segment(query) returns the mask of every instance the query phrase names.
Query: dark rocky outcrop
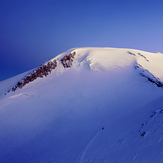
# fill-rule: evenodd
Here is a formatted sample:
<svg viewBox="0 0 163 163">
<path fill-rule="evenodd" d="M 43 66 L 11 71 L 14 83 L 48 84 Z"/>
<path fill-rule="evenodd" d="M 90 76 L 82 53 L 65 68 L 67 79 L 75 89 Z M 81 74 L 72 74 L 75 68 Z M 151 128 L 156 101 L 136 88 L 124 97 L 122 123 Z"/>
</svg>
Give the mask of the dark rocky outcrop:
<svg viewBox="0 0 163 163">
<path fill-rule="evenodd" d="M 145 56 L 140 53 L 137 53 L 138 55 L 142 57 L 148 62 L 150 61 L 145 57 Z M 136 56 L 136 53 L 135 53 L 128 51 L 129 54 L 135 56 Z"/>
<path fill-rule="evenodd" d="M 129 54 L 135 56 L 136 56 L 135 53 L 133 53 L 129 51 L 128 52 Z"/>
<path fill-rule="evenodd" d="M 148 81 L 153 83 L 157 85 L 158 87 L 162 87 L 163 89 L 163 82 L 159 81 L 159 79 L 155 78 L 151 78 L 142 73 L 140 73 L 140 75 L 148 79 Z"/>
<path fill-rule="evenodd" d="M 142 68 L 144 67 L 140 66 L 142 65 L 136 64 L 134 68 L 136 69 L 140 69 L 141 70 L 140 75 L 143 77 L 147 78 L 149 82 L 156 84 L 158 87 L 162 87 L 163 89 L 163 82 L 158 78 L 157 78 L 148 71 L 148 70 Z"/>
<path fill-rule="evenodd" d="M 146 136 L 148 132 L 150 136 L 151 133 L 155 133 L 158 131 L 156 130 L 161 130 L 163 125 L 163 117 L 162 112 L 163 114 L 163 108 L 159 108 L 159 109 L 152 111 L 151 116 L 150 114 L 149 118 L 146 119 L 144 123 L 142 123 L 138 132 L 139 132 L 141 136 Z"/>
<path fill-rule="evenodd" d="M 13 88 L 8 91 L 8 92 L 15 91 L 22 88 L 23 87 L 27 84 L 37 79 L 37 78 L 41 78 L 48 76 L 51 72 L 51 71 L 57 67 L 57 61 L 55 60 L 51 61 L 47 62 L 49 63 L 43 64 L 38 68 L 34 70 L 34 71 L 30 73 L 21 80 L 19 81 L 18 82 Z M 68 68 L 72 66 L 72 64 L 74 57 L 76 54 L 76 52 L 73 52 L 68 55 L 64 56 L 61 60 L 62 65 L 66 68 Z"/>
<path fill-rule="evenodd" d="M 73 59 L 76 54 L 76 52 L 73 52 L 68 55 L 64 56 L 61 60 L 61 62 L 65 68 L 68 68 L 72 66 Z"/>
<path fill-rule="evenodd" d="M 43 64 L 38 68 L 32 72 L 30 73 L 16 84 L 12 89 L 7 92 L 14 91 L 18 90 L 16 89 L 21 89 L 23 87 L 27 84 L 37 79 L 37 78 L 41 78 L 45 76 L 46 76 L 51 73 L 51 71 L 57 67 L 57 61 L 56 60 L 52 61 L 47 62 L 49 63 Z"/>
<path fill-rule="evenodd" d="M 148 62 L 149 62 L 149 61 L 145 56 L 140 53 L 137 54 L 142 57 Z"/>
</svg>

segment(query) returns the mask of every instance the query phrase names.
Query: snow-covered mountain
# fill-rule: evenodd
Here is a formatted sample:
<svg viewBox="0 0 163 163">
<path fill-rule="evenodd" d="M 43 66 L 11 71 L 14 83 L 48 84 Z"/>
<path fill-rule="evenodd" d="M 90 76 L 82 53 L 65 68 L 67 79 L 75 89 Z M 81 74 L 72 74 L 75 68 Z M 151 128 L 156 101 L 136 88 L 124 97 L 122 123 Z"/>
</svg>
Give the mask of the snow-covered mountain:
<svg viewBox="0 0 163 163">
<path fill-rule="evenodd" d="M 0 162 L 5 163 L 18 163 L 27 162 L 34 163 L 38 162 L 59 163 L 85 163 L 89 162 L 96 163 L 110 162 L 121 163 L 142 163 L 146 162 L 151 163 L 155 162 L 159 163 L 163 163 L 163 88 L 163 54 L 159 53 L 151 53 L 138 50 L 128 49 L 106 48 L 74 48 L 63 53 L 35 69 L 4 81 L 0 82 Z"/>
</svg>

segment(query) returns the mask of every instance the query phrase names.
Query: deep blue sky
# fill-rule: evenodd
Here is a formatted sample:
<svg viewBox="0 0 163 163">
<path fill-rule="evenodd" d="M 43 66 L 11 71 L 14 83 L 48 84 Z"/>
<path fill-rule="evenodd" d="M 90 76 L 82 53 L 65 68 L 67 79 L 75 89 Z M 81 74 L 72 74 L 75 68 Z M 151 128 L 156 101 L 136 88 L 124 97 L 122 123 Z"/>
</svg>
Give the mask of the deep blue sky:
<svg viewBox="0 0 163 163">
<path fill-rule="evenodd" d="M 34 68 L 46 61 L 67 50 L 74 47 L 105 47 L 130 48 L 153 52 L 159 52 L 163 53 L 163 0 L 0 0 L 0 81 Z"/>
</svg>

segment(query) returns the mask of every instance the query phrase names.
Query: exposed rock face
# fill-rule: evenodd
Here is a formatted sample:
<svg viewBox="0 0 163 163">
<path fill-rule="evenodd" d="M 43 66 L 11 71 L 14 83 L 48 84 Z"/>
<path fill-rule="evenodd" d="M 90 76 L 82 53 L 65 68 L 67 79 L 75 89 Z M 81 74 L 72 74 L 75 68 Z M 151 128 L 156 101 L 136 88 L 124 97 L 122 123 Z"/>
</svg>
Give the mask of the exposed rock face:
<svg viewBox="0 0 163 163">
<path fill-rule="evenodd" d="M 145 56 L 140 53 L 135 53 L 128 51 L 129 54 L 134 56 L 138 55 L 142 57 L 148 62 L 150 62 Z"/>
<path fill-rule="evenodd" d="M 63 57 L 63 59 L 61 59 L 61 62 L 65 68 L 68 68 L 72 66 L 73 59 L 76 54 L 76 52 L 72 52 L 74 53 L 70 53 L 70 54 Z"/>
<path fill-rule="evenodd" d="M 137 54 L 142 57 L 148 62 L 149 62 L 149 61 L 145 56 L 140 53 Z"/>
<path fill-rule="evenodd" d="M 38 69 L 34 70 L 33 72 L 28 74 L 26 77 L 19 81 L 18 82 L 16 86 L 15 86 L 10 90 L 8 92 L 12 91 L 16 91 L 17 89 L 21 89 L 23 87 L 27 84 L 33 81 L 39 77 L 41 78 L 45 76 L 46 76 L 51 73 L 52 69 L 55 69 L 57 66 L 57 62 L 55 59 L 54 61 L 50 61 L 46 64 L 41 65 Z"/>
<path fill-rule="evenodd" d="M 148 71 L 149 70 L 143 69 L 143 67 L 141 65 L 137 64 L 135 65 L 135 69 L 139 69 L 140 71 L 140 75 L 143 77 L 147 78 L 149 82 L 151 82 L 155 84 L 159 87 L 162 87 L 163 89 L 163 82 L 161 82 L 159 78 L 157 78 Z"/>
<path fill-rule="evenodd" d="M 23 87 L 27 84 L 35 80 L 40 77 L 41 78 L 50 74 L 52 70 L 56 68 L 57 66 L 57 62 L 55 59 L 54 61 L 50 61 L 47 63 L 42 65 L 38 68 L 37 69 L 30 73 L 16 84 L 12 89 L 7 92 L 15 91 L 22 88 Z M 72 66 L 72 64 L 74 57 L 76 54 L 76 52 L 73 52 L 68 55 L 64 56 L 61 60 L 62 65 L 66 68 L 68 68 Z"/>
<path fill-rule="evenodd" d="M 140 128 L 139 132 L 141 136 L 145 136 L 148 132 L 149 134 L 149 130 L 151 133 L 150 129 L 152 128 L 155 130 L 151 131 L 154 133 L 158 131 L 158 130 L 162 128 L 163 124 L 163 120 L 162 122 L 163 116 L 163 108 L 159 108 L 159 109 L 152 111 L 152 112 L 151 116 L 147 119 L 146 119 L 144 123 L 143 122 Z"/>
<path fill-rule="evenodd" d="M 136 54 L 129 51 L 128 53 L 131 55 L 136 56 Z"/>
<path fill-rule="evenodd" d="M 160 80 L 159 82 L 159 79 L 155 78 L 157 79 L 151 78 L 147 76 L 142 73 L 140 73 L 140 75 L 147 78 L 148 80 L 149 81 L 155 84 L 159 87 L 162 87 L 163 89 L 163 84 Z"/>
</svg>

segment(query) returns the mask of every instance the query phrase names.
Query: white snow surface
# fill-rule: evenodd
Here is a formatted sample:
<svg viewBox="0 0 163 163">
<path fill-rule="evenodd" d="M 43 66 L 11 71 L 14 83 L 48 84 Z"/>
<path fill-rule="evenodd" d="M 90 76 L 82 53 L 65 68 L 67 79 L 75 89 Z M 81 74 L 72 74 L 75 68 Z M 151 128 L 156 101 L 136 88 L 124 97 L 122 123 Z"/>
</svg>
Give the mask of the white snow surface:
<svg viewBox="0 0 163 163">
<path fill-rule="evenodd" d="M 65 163 L 143 163 L 163 162 L 163 89 L 155 84 L 150 82 L 147 78 L 141 76 L 139 72 L 163 82 L 163 54 L 159 53 L 152 53 L 131 49 L 105 48 L 74 48 L 63 53 L 52 59 L 56 59 L 58 64 L 56 69 L 49 75 L 43 78 L 39 78 L 16 91 L 7 93 L 13 86 L 28 73 L 25 73 L 7 80 L 0 82 L 0 162 L 5 163 Z M 65 69 L 60 61 L 63 57 L 74 51 L 76 52 L 72 67 Z M 137 64 L 142 68 L 136 69 Z"/>
</svg>

